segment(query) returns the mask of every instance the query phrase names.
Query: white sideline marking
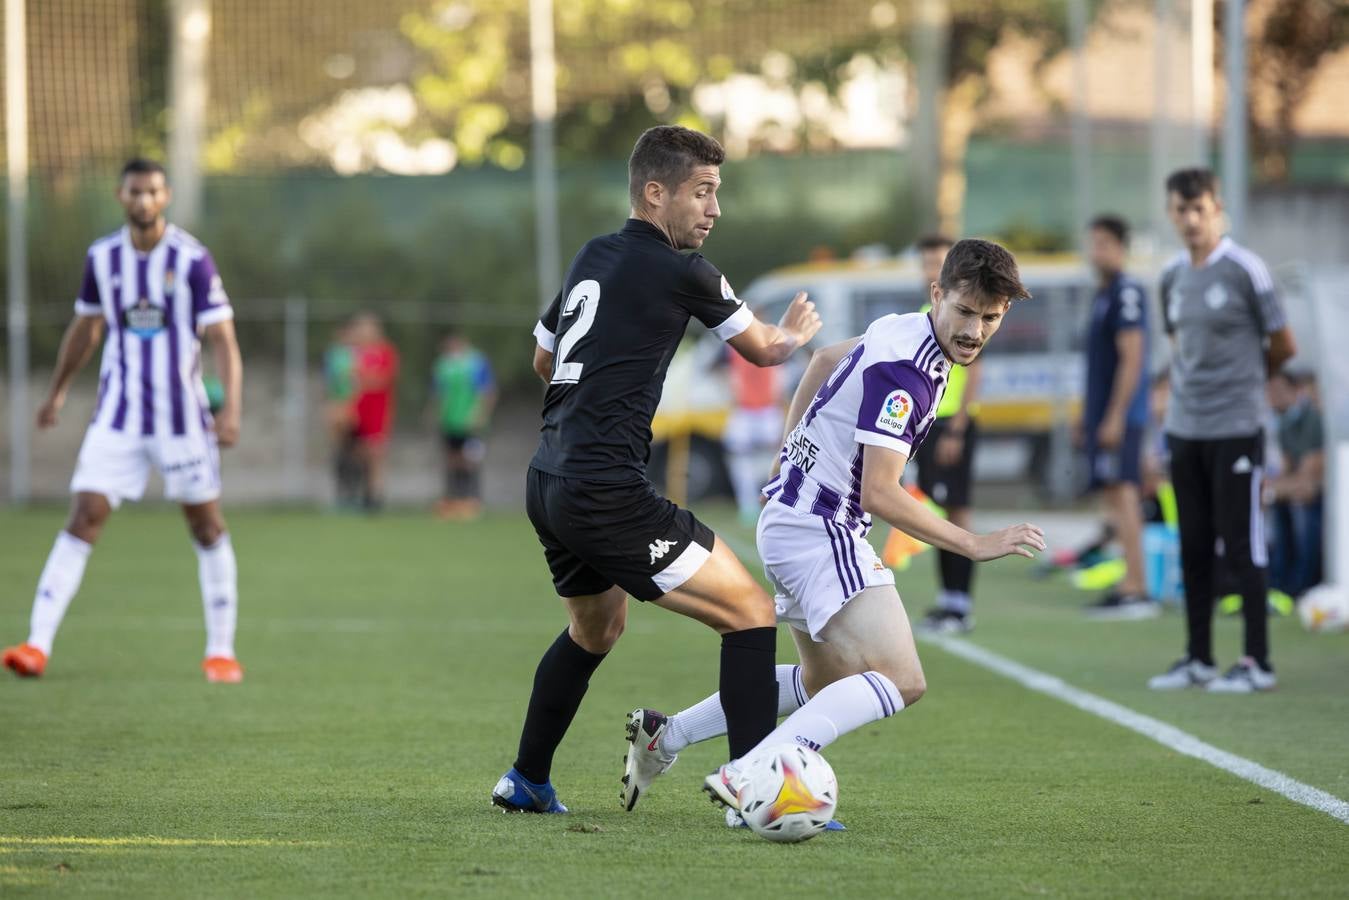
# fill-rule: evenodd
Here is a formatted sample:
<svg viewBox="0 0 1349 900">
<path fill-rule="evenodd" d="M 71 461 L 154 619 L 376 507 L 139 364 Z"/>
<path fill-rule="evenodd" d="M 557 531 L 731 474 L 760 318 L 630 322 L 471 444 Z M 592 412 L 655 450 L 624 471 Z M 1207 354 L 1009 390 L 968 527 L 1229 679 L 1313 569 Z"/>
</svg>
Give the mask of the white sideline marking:
<svg viewBox="0 0 1349 900">
<path fill-rule="evenodd" d="M 953 655 L 1010 679 L 1029 689 L 1058 699 L 1084 711 L 1121 726 L 1180 753 L 1199 760 L 1349 825 L 1349 802 L 1247 759 L 1217 748 L 1176 727 L 1070 685 L 1059 678 L 1026 666 L 962 639 L 945 636 L 916 634 L 920 640 L 940 647 Z M 754 546 L 724 532 L 718 532 L 743 560 L 759 558 Z"/>
<path fill-rule="evenodd" d="M 1247 759 L 1217 748 L 1173 726 L 1070 685 L 1058 678 L 1028 667 L 967 641 L 951 637 L 925 636 L 923 641 L 939 646 L 951 654 L 1008 678 L 1031 690 L 1050 696 L 1125 728 L 1185 755 L 1192 757 L 1345 823 L 1349 825 L 1349 802 Z"/>
</svg>

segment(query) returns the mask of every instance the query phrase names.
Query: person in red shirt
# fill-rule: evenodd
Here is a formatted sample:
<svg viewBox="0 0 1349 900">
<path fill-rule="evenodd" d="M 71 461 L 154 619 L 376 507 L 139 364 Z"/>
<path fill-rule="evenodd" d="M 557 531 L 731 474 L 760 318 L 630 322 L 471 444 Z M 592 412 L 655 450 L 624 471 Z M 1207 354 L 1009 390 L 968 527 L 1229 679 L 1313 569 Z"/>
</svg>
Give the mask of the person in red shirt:
<svg viewBox="0 0 1349 900">
<path fill-rule="evenodd" d="M 772 458 L 782 445 L 784 416 L 783 405 L 782 373 L 778 367 L 759 367 L 745 360 L 737 353 L 730 353 L 730 379 L 734 403 L 723 434 L 723 441 L 738 509 L 742 522 L 749 524 L 757 522 L 760 509 L 760 491 L 768 480 Z"/>
<path fill-rule="evenodd" d="M 355 348 L 354 369 L 355 395 L 353 406 L 354 414 L 354 433 L 357 443 L 358 456 L 365 470 L 365 495 L 363 502 L 367 510 L 375 511 L 383 504 L 384 472 L 389 437 L 392 431 L 395 411 L 395 392 L 399 368 L 399 357 L 396 349 L 385 336 L 380 320 L 373 313 L 362 313 L 352 323 L 352 337 Z"/>
</svg>

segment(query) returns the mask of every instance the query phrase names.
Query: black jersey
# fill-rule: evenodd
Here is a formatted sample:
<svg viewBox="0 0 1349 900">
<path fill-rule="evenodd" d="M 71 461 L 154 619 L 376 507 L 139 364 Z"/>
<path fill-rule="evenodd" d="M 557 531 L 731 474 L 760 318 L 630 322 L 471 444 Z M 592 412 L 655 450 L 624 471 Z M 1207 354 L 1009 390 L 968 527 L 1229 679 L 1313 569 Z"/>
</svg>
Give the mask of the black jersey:
<svg viewBox="0 0 1349 900">
<path fill-rule="evenodd" d="M 725 277 L 700 254 L 682 254 L 674 250 L 660 231 L 645 221 L 630 218 L 621 231 L 590 240 L 572 261 L 562 289 L 534 329 L 539 345 L 554 352 L 553 374 L 545 396 L 540 444 L 531 467 L 560 476 L 596 481 L 621 482 L 644 478 L 652 437 L 650 425 L 660 398 L 668 366 L 692 315 L 725 341 L 745 330 L 754 317 L 736 297 Z"/>
</svg>

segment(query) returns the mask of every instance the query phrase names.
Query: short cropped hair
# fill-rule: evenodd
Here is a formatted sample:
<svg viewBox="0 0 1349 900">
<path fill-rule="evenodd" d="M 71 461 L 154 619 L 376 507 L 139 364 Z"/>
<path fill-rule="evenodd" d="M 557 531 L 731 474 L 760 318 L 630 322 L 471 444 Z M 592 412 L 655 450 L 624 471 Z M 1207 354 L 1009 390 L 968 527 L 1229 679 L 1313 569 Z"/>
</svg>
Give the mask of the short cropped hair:
<svg viewBox="0 0 1349 900">
<path fill-rule="evenodd" d="M 1011 253 L 996 243 L 978 239 L 963 239 L 953 245 L 945 258 L 939 280 L 941 289 L 975 293 L 985 297 L 1003 297 L 1009 300 L 1028 299 L 1032 296 L 1021 282 L 1017 264 Z"/>
<path fill-rule="evenodd" d="M 953 246 L 954 241 L 945 234 L 935 232 L 926 234 L 918 238 L 915 245 L 920 252 L 932 250 L 946 250 Z"/>
<path fill-rule="evenodd" d="M 124 164 L 121 171 L 120 180 L 124 180 L 127 176 L 135 174 L 151 174 L 158 173 L 165 176 L 167 181 L 167 174 L 163 165 L 156 161 L 147 158 L 137 157 L 129 160 Z"/>
<path fill-rule="evenodd" d="M 1101 230 L 1111 234 L 1121 245 L 1128 247 L 1130 238 L 1130 228 L 1128 223 L 1122 216 L 1107 213 L 1098 215 L 1090 221 L 1089 228 L 1093 230 Z"/>
<path fill-rule="evenodd" d="M 699 165 L 721 166 L 725 158 L 725 150 L 714 138 L 697 131 L 680 126 L 662 125 L 647 129 L 637 140 L 628 163 L 630 199 L 634 207 L 640 207 L 644 201 L 644 188 L 647 183 L 654 181 L 673 191 L 689 177 L 693 169 Z"/>
<path fill-rule="evenodd" d="M 1217 198 L 1218 194 L 1218 181 L 1212 170 L 1205 168 L 1186 168 L 1171 173 L 1166 181 L 1166 190 L 1168 194 L 1175 193 L 1185 200 L 1194 200 L 1207 193 Z"/>
</svg>

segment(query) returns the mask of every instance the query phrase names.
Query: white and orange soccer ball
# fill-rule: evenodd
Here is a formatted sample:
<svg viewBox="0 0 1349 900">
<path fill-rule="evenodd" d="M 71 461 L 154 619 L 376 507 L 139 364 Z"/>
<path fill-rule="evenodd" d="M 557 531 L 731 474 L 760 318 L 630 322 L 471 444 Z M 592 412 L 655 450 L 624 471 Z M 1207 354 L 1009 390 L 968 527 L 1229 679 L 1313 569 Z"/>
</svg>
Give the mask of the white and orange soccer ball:
<svg viewBox="0 0 1349 900">
<path fill-rule="evenodd" d="M 829 763 L 816 751 L 802 746 L 783 744 L 756 752 L 741 765 L 739 795 L 741 816 L 753 832 L 770 841 L 787 843 L 807 840 L 824 830 L 834 814 L 838 798 L 837 779 Z"/>
<path fill-rule="evenodd" d="M 1307 630 L 1316 633 L 1330 633 L 1343 631 L 1349 628 L 1349 587 L 1334 585 L 1320 585 L 1306 592 L 1299 601 L 1297 607 L 1300 619 Z"/>
</svg>

